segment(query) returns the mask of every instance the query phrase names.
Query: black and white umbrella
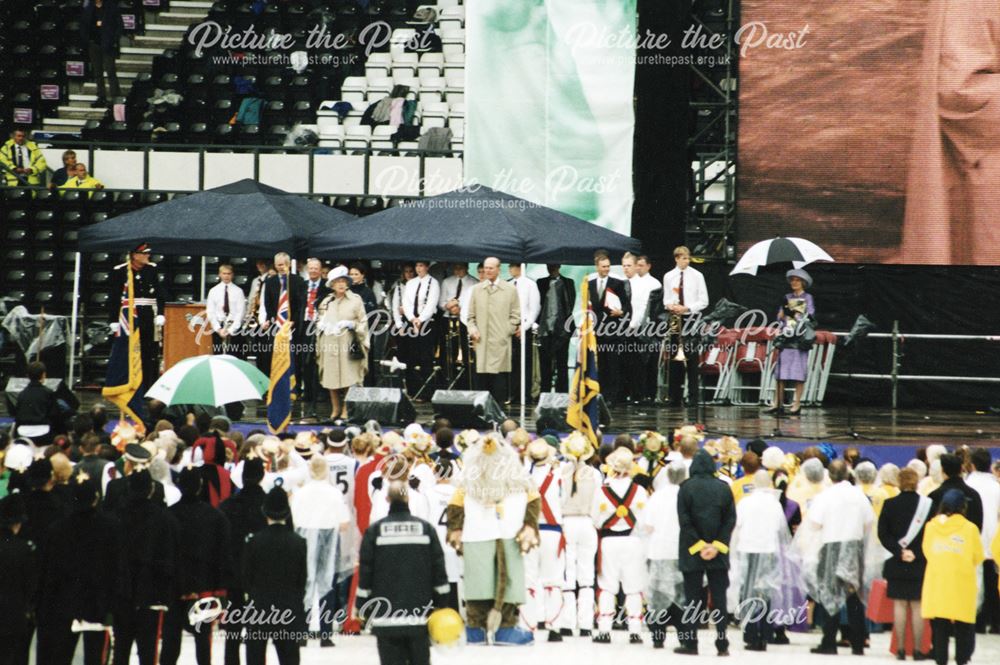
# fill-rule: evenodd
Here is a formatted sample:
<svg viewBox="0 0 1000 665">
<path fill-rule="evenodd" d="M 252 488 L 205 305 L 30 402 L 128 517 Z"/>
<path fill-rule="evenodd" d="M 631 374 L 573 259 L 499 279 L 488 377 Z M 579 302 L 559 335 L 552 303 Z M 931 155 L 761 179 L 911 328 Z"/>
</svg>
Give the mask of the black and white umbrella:
<svg viewBox="0 0 1000 665">
<path fill-rule="evenodd" d="M 815 243 L 801 238 L 789 237 L 778 237 L 773 239 L 759 242 L 748 249 L 740 259 L 729 275 L 741 274 L 756 275 L 760 267 L 783 263 L 791 263 L 796 269 L 817 261 L 835 261 L 830 255 Z"/>
</svg>

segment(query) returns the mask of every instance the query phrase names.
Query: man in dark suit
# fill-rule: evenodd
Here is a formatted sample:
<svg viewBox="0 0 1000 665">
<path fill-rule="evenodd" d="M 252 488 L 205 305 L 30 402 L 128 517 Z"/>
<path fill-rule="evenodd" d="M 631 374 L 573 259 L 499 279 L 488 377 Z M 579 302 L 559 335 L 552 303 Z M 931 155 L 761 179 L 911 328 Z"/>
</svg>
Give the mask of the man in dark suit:
<svg viewBox="0 0 1000 665">
<path fill-rule="evenodd" d="M 299 276 L 291 272 L 291 258 L 287 253 L 281 252 L 274 256 L 274 267 L 277 274 L 268 277 L 264 284 L 264 322 L 268 347 L 272 348 L 274 337 L 277 333 L 276 323 L 279 313 L 279 306 L 282 292 L 287 292 L 288 309 L 284 315 L 288 321 L 292 321 L 292 345 L 294 358 L 296 349 L 300 349 L 304 339 L 305 327 L 304 323 L 306 294 L 305 281 Z M 295 374 L 297 390 L 301 391 L 303 383 L 302 364 L 296 356 L 295 361 Z"/>
<path fill-rule="evenodd" d="M 318 312 L 320 303 L 332 292 L 323 279 L 321 261 L 315 257 L 307 260 L 307 277 L 303 285 L 305 292 L 303 318 L 305 329 L 301 331 L 302 348 L 297 360 L 302 369 L 301 374 L 303 378 L 303 413 L 311 417 L 315 417 L 317 396 L 320 392 L 319 388 L 318 369 L 315 355 L 316 335 L 314 324 L 319 318 Z"/>
<path fill-rule="evenodd" d="M 246 626 L 250 633 L 247 641 L 246 658 L 247 665 L 264 665 L 268 641 L 274 644 L 280 665 L 297 665 L 299 661 L 299 635 L 304 639 L 307 627 L 303 602 L 307 580 L 307 543 L 287 523 L 291 514 L 287 493 L 280 487 L 274 487 L 265 497 L 263 509 L 268 525 L 250 538 L 244 548 L 242 575 L 243 586 L 256 611 L 267 618 Z"/>
<path fill-rule="evenodd" d="M 572 279 L 562 276 L 559 264 L 548 264 L 549 276 L 538 281 L 541 309 L 537 322 L 538 326 L 540 377 L 540 392 L 549 392 L 554 387 L 556 392 L 568 392 L 568 375 L 567 364 L 569 343 L 574 331 L 573 309 L 576 297 L 576 287 Z"/>
<path fill-rule="evenodd" d="M 590 307 L 594 314 L 594 321 L 598 350 L 598 375 L 602 394 L 610 407 L 619 401 L 621 396 L 622 346 L 628 321 L 631 314 L 630 292 L 623 280 L 609 275 L 611 261 L 606 251 L 598 250 L 595 255 L 596 276 L 589 280 L 589 291 Z"/>
</svg>

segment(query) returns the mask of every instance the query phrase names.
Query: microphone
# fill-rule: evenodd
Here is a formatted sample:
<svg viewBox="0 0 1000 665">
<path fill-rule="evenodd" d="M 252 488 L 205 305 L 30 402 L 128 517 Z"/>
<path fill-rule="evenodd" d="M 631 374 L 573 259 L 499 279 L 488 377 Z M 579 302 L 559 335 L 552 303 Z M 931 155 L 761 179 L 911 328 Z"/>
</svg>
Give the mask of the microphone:
<svg viewBox="0 0 1000 665">
<path fill-rule="evenodd" d="M 407 364 L 402 362 L 397 359 L 394 355 L 391 360 L 384 360 L 380 361 L 379 365 L 389 368 L 390 373 L 393 373 L 397 371 L 407 369 Z"/>
</svg>

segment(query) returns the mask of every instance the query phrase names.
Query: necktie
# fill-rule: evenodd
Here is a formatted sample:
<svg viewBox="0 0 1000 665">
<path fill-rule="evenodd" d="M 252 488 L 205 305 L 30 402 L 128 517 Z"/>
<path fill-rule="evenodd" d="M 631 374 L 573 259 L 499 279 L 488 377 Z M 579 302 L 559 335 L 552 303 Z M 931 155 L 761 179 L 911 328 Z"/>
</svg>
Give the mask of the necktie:
<svg viewBox="0 0 1000 665">
<path fill-rule="evenodd" d="M 455 298 L 456 300 L 460 299 L 462 291 L 464 280 L 465 279 L 459 279 Z"/>
<path fill-rule="evenodd" d="M 228 286 L 224 284 L 224 293 L 223 310 L 224 314 L 228 316 L 230 313 L 230 305 L 228 291 Z"/>
<path fill-rule="evenodd" d="M 684 290 L 684 271 L 681 271 L 679 284 L 678 291 L 679 305 L 684 306 L 685 305 Z"/>
<path fill-rule="evenodd" d="M 419 300 L 420 288 L 422 285 L 422 280 L 418 279 L 417 286 L 415 293 L 413 309 L 414 313 L 414 317 L 419 317 L 419 306 L 420 298 Z"/>
<path fill-rule="evenodd" d="M 16 166 L 19 168 L 23 168 L 23 160 L 22 147 L 15 145 L 14 149 L 16 157 Z"/>
<path fill-rule="evenodd" d="M 307 320 L 312 321 L 315 317 L 315 302 L 317 295 L 318 285 L 311 283 L 310 286 L 307 301 Z"/>
</svg>

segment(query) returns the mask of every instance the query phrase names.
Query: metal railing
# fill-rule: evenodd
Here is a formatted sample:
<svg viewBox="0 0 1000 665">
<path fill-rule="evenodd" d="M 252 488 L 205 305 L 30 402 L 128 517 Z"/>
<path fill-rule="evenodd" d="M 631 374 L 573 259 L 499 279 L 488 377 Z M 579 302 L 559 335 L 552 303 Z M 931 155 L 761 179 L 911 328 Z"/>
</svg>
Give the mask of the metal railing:
<svg viewBox="0 0 1000 665">
<path fill-rule="evenodd" d="M 869 333 L 868 338 L 892 340 L 891 367 L 889 374 L 867 373 L 831 373 L 832 377 L 862 380 L 887 380 L 891 382 L 892 409 L 896 409 L 898 405 L 898 391 L 900 382 L 905 381 L 979 383 L 992 384 L 1000 384 L 1000 377 L 901 374 L 901 368 L 903 355 L 900 346 L 907 340 L 966 341 L 975 341 L 1000 343 L 1000 335 L 923 334 L 908 334 L 899 332 L 899 322 L 894 320 L 892 333 Z M 837 332 L 837 336 L 847 336 L 847 332 Z"/>
</svg>

